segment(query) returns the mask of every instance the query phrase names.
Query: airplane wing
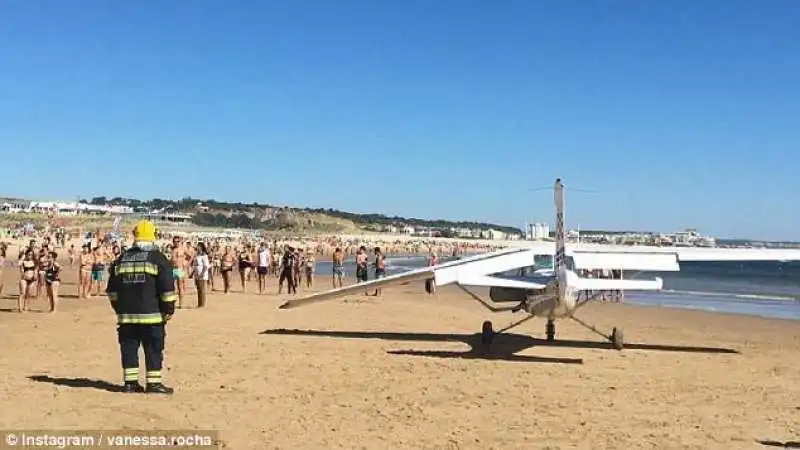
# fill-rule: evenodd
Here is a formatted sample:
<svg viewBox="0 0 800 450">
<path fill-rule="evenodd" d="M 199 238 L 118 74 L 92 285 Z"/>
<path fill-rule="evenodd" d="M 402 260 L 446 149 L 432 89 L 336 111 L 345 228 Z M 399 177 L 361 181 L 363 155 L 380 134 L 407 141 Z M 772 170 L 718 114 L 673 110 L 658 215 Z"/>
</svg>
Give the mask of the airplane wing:
<svg viewBox="0 0 800 450">
<path fill-rule="evenodd" d="M 535 266 L 535 256 L 540 255 L 553 255 L 553 244 L 543 242 L 519 248 L 510 248 L 445 263 L 432 267 L 427 267 L 359 284 L 313 294 L 305 297 L 287 301 L 280 308 L 287 309 L 354 294 L 381 287 L 386 287 L 433 278 L 438 286 L 455 283 L 468 286 L 491 286 L 526 289 L 541 289 L 546 286 L 522 277 L 503 277 L 496 274 L 519 268 Z M 790 249 L 739 249 L 672 247 L 584 245 L 579 244 L 567 246 L 567 254 L 573 261 L 575 269 L 593 270 L 598 269 L 613 269 L 627 271 L 678 271 L 680 261 L 777 261 L 800 260 L 800 250 Z M 578 278 L 569 284 L 577 290 L 660 290 L 663 286 L 663 280 L 659 278 L 652 280 L 627 280 Z"/>
<path fill-rule="evenodd" d="M 568 285 L 575 290 L 591 290 L 602 291 L 615 290 L 657 291 L 663 289 L 663 279 L 657 277 L 653 280 L 629 280 L 607 279 L 578 278 L 575 284 Z"/>
<path fill-rule="evenodd" d="M 476 275 L 460 277 L 457 284 L 469 286 L 502 287 L 524 289 L 544 289 L 548 285 L 534 282 L 530 278 L 520 277 L 492 276 Z"/>
<path fill-rule="evenodd" d="M 706 248 L 687 247 L 673 249 L 677 254 L 680 261 L 800 261 L 800 249 L 767 249 L 745 248 Z"/>
<path fill-rule="evenodd" d="M 603 252 L 589 252 L 581 250 L 574 250 L 571 255 L 576 269 L 592 270 L 605 269 L 642 271 L 679 271 L 678 256 L 674 252 L 670 253 L 650 252 L 652 253 L 615 251 Z"/>
<path fill-rule="evenodd" d="M 361 294 L 366 291 L 378 288 L 407 283 L 415 281 L 424 280 L 434 277 L 434 267 L 426 267 L 419 269 L 366 282 L 313 294 L 297 299 L 287 301 L 278 308 L 283 309 L 288 309 L 355 294 Z"/>
<path fill-rule="evenodd" d="M 601 261 L 607 269 L 615 258 L 627 259 L 629 264 L 639 260 L 638 256 L 647 255 L 654 257 L 661 255 L 676 255 L 678 262 L 697 261 L 800 261 L 800 249 L 772 249 L 750 248 L 716 248 L 694 247 L 665 247 L 643 246 L 620 246 L 593 244 L 567 244 L 567 255 L 589 255 L 597 261 Z M 650 260 L 646 264 L 651 265 Z M 654 270 L 652 269 L 639 269 L 643 270 Z M 633 268 L 629 270 L 637 270 Z"/>
<path fill-rule="evenodd" d="M 434 278 L 438 286 L 464 281 L 466 285 L 471 280 L 477 283 L 483 283 L 488 281 L 481 277 L 521 267 L 534 265 L 534 252 L 526 248 L 510 248 L 448 262 L 431 267 L 426 267 L 395 275 L 391 275 L 384 278 L 313 294 L 302 298 L 290 300 L 281 305 L 280 309 L 287 309 L 315 303 L 322 301 L 354 294 L 381 287 L 385 287 Z M 513 284 L 516 280 L 512 279 L 504 282 Z M 540 286 L 535 283 L 529 283 L 529 286 Z M 527 287 L 533 289 L 537 287 Z"/>
</svg>

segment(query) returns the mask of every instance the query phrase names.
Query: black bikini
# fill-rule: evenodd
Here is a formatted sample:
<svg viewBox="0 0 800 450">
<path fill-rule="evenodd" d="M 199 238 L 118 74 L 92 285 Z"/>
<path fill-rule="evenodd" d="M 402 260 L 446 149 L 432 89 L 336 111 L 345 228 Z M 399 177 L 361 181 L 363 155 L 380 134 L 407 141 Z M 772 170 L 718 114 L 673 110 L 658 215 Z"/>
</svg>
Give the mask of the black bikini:
<svg viewBox="0 0 800 450">
<path fill-rule="evenodd" d="M 46 269 L 45 274 L 45 280 L 47 284 L 51 284 L 55 282 L 60 282 L 59 274 L 61 269 L 54 265 L 52 265 Z"/>
</svg>

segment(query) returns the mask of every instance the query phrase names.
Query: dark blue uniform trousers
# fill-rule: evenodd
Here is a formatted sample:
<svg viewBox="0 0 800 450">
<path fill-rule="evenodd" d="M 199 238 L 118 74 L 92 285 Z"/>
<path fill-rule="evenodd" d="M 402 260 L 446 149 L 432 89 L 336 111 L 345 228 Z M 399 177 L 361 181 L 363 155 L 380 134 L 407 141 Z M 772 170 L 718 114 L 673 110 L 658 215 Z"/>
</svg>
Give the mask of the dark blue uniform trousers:
<svg viewBox="0 0 800 450">
<path fill-rule="evenodd" d="M 140 345 L 144 348 L 146 371 L 146 380 L 147 384 L 156 383 L 161 383 L 162 375 L 163 354 L 166 334 L 165 324 L 119 324 L 118 329 L 118 339 L 120 346 L 122 364 L 125 382 L 137 382 L 139 378 L 139 360 L 138 353 Z"/>
</svg>

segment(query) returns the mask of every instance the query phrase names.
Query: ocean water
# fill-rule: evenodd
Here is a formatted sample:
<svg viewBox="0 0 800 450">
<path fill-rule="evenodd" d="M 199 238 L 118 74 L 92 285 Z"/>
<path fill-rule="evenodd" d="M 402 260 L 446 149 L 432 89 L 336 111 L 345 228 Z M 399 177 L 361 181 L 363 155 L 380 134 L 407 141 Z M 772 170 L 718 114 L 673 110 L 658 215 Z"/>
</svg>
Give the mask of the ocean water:
<svg viewBox="0 0 800 450">
<path fill-rule="evenodd" d="M 628 292 L 625 296 L 626 303 L 656 306 L 704 310 L 800 320 L 800 262 L 681 262 L 681 272 L 656 273 L 650 272 L 641 275 L 646 278 L 661 276 L 664 280 L 664 289 L 659 292 Z M 400 273 L 426 266 L 426 257 L 388 257 L 387 261 L 389 273 Z M 318 262 L 317 273 L 321 275 L 332 273 L 331 262 Z M 345 266 L 346 275 L 354 275 L 356 267 L 350 259 Z M 626 278 L 635 277 L 634 273 L 625 273 Z"/>
</svg>

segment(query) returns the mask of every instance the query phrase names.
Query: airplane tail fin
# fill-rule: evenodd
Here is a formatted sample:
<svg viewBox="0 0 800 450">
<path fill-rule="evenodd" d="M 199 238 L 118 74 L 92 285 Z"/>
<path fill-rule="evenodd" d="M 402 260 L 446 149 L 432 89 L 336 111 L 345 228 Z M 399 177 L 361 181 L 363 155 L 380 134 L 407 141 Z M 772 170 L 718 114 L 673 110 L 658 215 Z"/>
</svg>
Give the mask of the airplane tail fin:
<svg viewBox="0 0 800 450">
<path fill-rule="evenodd" d="M 560 178 L 555 180 L 554 193 L 554 200 L 556 213 L 555 234 L 555 255 L 553 267 L 559 287 L 559 291 L 563 291 L 567 286 L 566 263 L 566 248 L 564 222 L 564 186 Z"/>
</svg>

